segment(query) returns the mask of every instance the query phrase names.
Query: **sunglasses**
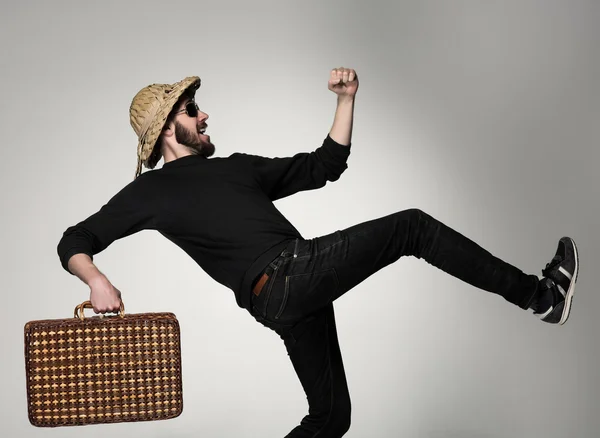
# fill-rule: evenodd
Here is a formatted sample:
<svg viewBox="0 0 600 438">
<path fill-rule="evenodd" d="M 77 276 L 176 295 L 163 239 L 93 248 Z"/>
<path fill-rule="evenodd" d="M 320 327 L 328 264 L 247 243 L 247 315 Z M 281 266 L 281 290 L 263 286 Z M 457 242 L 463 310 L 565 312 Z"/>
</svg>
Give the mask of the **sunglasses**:
<svg viewBox="0 0 600 438">
<path fill-rule="evenodd" d="M 185 105 L 184 109 L 178 111 L 174 113 L 176 115 L 185 112 L 189 117 L 196 118 L 198 115 L 199 108 L 196 102 L 194 101 L 190 101 Z"/>
</svg>

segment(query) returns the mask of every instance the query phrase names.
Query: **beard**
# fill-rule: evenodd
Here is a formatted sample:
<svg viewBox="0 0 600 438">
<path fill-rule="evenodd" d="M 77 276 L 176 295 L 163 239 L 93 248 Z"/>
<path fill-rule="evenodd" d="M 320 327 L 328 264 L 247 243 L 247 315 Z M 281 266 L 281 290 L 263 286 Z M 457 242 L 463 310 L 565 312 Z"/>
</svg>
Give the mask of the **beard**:
<svg viewBox="0 0 600 438">
<path fill-rule="evenodd" d="M 207 158 L 213 155 L 215 151 L 215 146 L 208 140 L 203 139 L 199 133 L 191 131 L 175 120 L 175 137 L 178 142 L 188 148 L 192 154 L 203 156 Z"/>
</svg>

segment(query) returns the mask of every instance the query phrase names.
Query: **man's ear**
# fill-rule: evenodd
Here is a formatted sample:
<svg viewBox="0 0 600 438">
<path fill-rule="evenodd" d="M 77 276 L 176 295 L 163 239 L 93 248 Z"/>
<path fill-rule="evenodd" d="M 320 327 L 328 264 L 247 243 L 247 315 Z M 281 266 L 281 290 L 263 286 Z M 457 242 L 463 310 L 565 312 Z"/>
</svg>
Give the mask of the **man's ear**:
<svg viewBox="0 0 600 438">
<path fill-rule="evenodd" d="M 162 135 L 169 137 L 173 135 L 174 133 L 174 129 L 173 122 L 171 122 L 165 124 L 161 132 Z"/>
</svg>

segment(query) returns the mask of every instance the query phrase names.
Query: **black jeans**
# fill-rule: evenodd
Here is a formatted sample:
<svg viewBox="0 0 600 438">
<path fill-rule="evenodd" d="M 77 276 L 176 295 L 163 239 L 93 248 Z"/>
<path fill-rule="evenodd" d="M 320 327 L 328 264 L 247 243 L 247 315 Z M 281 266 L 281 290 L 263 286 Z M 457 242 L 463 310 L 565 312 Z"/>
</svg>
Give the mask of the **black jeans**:
<svg viewBox="0 0 600 438">
<path fill-rule="evenodd" d="M 527 275 L 517 268 L 497 258 L 466 237 L 418 209 L 409 209 L 372 220 L 314 239 L 294 239 L 267 268 L 270 277 L 258 297 L 252 294 L 252 316 L 259 322 L 277 333 L 284 342 L 286 349 L 307 396 L 309 412 L 285 438 L 315 437 L 332 438 L 343 436 L 349 428 L 351 405 L 335 324 L 333 301 L 379 270 L 404 256 L 412 255 L 480 289 L 497 294 L 523 309 L 528 309 L 536 291 L 539 278 L 535 275 Z"/>
</svg>

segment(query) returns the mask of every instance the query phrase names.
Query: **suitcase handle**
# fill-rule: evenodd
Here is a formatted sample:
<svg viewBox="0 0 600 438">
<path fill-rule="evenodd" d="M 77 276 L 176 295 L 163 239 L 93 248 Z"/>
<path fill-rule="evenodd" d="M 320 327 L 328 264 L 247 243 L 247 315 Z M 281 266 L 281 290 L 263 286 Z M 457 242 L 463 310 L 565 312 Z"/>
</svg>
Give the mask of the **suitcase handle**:
<svg viewBox="0 0 600 438">
<path fill-rule="evenodd" d="M 84 309 L 87 308 L 93 308 L 91 301 L 88 300 L 75 307 L 74 312 L 74 317 L 79 319 L 83 321 L 85 318 L 84 313 Z M 119 315 L 120 317 L 124 317 L 124 304 L 122 300 L 121 299 L 120 306 Z M 100 316 L 102 319 L 104 316 L 102 313 Z"/>
</svg>

